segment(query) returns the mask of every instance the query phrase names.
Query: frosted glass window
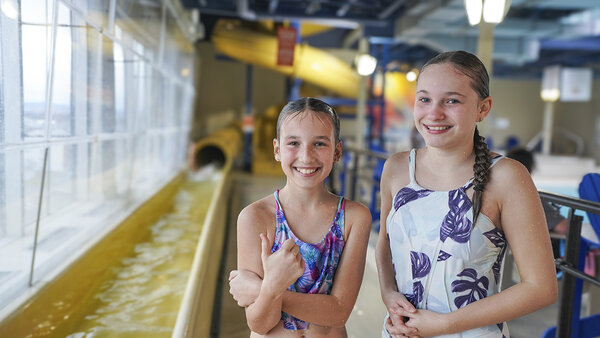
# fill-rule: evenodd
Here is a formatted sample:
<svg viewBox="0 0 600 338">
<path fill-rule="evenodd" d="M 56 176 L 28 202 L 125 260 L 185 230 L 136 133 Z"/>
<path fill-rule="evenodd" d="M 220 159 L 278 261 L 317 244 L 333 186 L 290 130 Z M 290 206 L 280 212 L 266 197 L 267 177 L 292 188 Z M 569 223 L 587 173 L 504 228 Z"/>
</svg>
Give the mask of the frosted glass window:
<svg viewBox="0 0 600 338">
<path fill-rule="evenodd" d="M 71 144 L 66 145 L 60 144 L 51 147 L 49 153 L 49 160 L 47 180 L 46 210 L 48 215 L 55 214 L 75 202 L 77 197 L 75 187 L 75 175 L 77 155 L 76 146 Z"/>
<path fill-rule="evenodd" d="M 42 138 L 46 136 L 46 97 L 48 73 L 51 48 L 50 44 L 51 24 L 49 26 L 52 8 L 49 1 L 22 0 L 22 10 L 21 41 L 22 55 L 23 89 L 23 107 L 24 111 L 23 126 L 23 135 L 25 140 Z"/>
<path fill-rule="evenodd" d="M 52 94 L 51 117 L 51 137 L 65 137 L 73 135 L 72 120 L 72 85 L 71 81 L 72 61 L 72 39 L 71 16 L 70 10 L 62 4 L 58 4 L 58 18 L 59 24 L 56 29 L 56 44 L 54 54 L 54 70 Z"/>
<path fill-rule="evenodd" d="M 31 149 L 26 149 L 19 151 L 19 155 L 22 159 L 22 178 L 24 195 L 23 198 L 23 226 L 32 225 L 35 223 L 37 216 L 39 202 L 41 182 L 43 169 L 44 154 L 44 150 L 40 148 L 35 148 Z M 14 177 L 11 179 L 18 179 L 20 178 Z"/>
</svg>

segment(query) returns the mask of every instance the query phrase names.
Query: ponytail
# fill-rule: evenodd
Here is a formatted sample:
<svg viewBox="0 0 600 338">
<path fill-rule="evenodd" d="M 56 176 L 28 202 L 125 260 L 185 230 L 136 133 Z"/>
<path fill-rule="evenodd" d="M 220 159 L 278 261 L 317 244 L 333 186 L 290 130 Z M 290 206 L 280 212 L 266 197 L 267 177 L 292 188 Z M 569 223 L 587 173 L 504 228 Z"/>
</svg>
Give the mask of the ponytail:
<svg viewBox="0 0 600 338">
<path fill-rule="evenodd" d="M 485 186 L 488 180 L 491 163 L 491 156 L 484 137 L 480 136 L 477 127 L 475 127 L 474 138 L 474 143 L 475 163 L 473 168 L 474 174 L 473 185 L 474 189 L 473 200 L 473 223 L 474 225 L 481 211 L 482 197 Z"/>
</svg>

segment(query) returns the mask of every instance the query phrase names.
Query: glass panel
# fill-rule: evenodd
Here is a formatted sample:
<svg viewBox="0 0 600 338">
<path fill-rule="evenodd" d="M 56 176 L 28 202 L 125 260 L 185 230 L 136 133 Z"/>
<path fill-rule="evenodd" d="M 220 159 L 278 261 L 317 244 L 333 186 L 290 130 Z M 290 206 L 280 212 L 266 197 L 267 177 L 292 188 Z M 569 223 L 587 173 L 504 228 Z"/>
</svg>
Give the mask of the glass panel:
<svg viewBox="0 0 600 338">
<path fill-rule="evenodd" d="M 72 124 L 72 110 L 71 106 L 72 100 L 71 72 L 72 66 L 72 41 L 71 14 L 68 8 L 61 4 L 58 7 L 58 17 L 59 25 L 56 32 L 56 42 L 54 64 L 54 70 L 52 94 L 53 94 L 51 110 L 51 137 L 65 137 L 73 135 Z"/>
<path fill-rule="evenodd" d="M 47 210 L 49 215 L 53 215 L 57 213 L 62 209 L 68 206 L 72 203 L 76 202 L 75 177 L 76 159 L 77 161 L 76 145 L 55 145 L 50 148 L 49 169 L 46 183 L 48 188 L 48 206 Z"/>
<path fill-rule="evenodd" d="M 127 0 L 117 0 L 116 17 L 115 21 L 119 23 L 126 32 L 151 52 L 145 55 L 151 60 L 154 60 L 154 55 L 158 54 L 159 45 L 161 33 L 162 9 L 162 4 L 160 0 L 133 1 Z"/>
<path fill-rule="evenodd" d="M 120 132 L 125 131 L 127 126 L 126 123 L 125 98 L 126 94 L 125 89 L 125 68 L 128 61 L 125 59 L 123 49 L 119 44 L 115 43 L 113 48 L 114 58 L 114 82 L 115 104 L 115 130 Z"/>
<path fill-rule="evenodd" d="M 35 224 L 37 217 L 43 168 L 44 156 L 44 150 L 40 148 L 36 148 L 32 149 L 21 150 L 23 158 L 22 174 L 24 195 L 23 200 L 23 226 L 29 226 L 29 231 L 33 231 L 32 225 Z M 47 203 L 42 205 L 47 208 Z"/>
<path fill-rule="evenodd" d="M 21 1 L 22 14 L 22 24 L 21 29 L 22 45 L 23 99 L 24 103 L 23 135 L 25 140 L 44 138 L 46 134 L 46 116 L 45 112 L 48 69 L 50 51 L 51 17 L 52 8 L 50 1 L 25 0 Z"/>
</svg>

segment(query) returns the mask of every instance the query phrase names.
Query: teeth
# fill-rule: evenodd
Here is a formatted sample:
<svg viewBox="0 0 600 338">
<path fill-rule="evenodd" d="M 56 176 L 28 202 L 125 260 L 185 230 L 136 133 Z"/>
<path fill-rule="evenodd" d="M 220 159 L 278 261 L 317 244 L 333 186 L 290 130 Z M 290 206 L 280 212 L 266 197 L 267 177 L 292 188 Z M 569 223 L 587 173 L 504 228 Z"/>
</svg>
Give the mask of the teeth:
<svg viewBox="0 0 600 338">
<path fill-rule="evenodd" d="M 451 127 L 447 126 L 428 126 L 428 129 L 437 131 L 449 129 Z"/>
<path fill-rule="evenodd" d="M 318 169 L 311 169 L 297 168 L 298 171 L 304 174 L 309 174 L 313 173 Z"/>
</svg>

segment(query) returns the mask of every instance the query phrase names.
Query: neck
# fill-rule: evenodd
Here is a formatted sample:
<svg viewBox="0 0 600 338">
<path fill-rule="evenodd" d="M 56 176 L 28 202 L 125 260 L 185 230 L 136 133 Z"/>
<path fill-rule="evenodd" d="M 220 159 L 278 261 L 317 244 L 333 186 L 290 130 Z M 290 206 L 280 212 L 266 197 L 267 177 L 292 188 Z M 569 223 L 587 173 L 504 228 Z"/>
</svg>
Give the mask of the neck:
<svg viewBox="0 0 600 338">
<path fill-rule="evenodd" d="M 430 147 L 426 147 L 423 152 L 423 159 L 427 162 L 431 164 L 433 168 L 437 168 L 441 171 L 453 171 L 458 167 L 465 165 L 469 165 L 472 166 L 475 158 L 475 154 L 473 148 L 473 142 L 468 146 L 462 147 L 450 150 Z"/>
<path fill-rule="evenodd" d="M 280 200 L 285 200 L 293 198 L 294 202 L 299 205 L 308 206 L 321 204 L 320 203 L 332 194 L 325 188 L 324 184 L 320 185 L 317 187 L 309 189 L 294 187 L 288 184 L 286 184 L 279 192 Z"/>
</svg>

